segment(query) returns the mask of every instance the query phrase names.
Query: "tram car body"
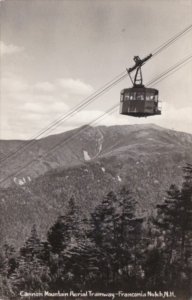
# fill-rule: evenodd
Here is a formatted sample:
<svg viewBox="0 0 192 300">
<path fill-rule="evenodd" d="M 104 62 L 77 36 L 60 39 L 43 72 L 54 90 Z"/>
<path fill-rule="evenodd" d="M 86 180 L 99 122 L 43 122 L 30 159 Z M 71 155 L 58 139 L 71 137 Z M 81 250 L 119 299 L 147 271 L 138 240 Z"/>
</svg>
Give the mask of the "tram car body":
<svg viewBox="0 0 192 300">
<path fill-rule="evenodd" d="M 146 117 L 155 115 L 159 115 L 162 113 L 161 112 L 158 106 L 159 101 L 158 98 L 158 90 L 151 88 L 147 88 L 143 85 L 135 85 L 131 88 L 124 89 L 121 91 L 120 98 L 120 114 L 132 116 L 137 117 Z"/>
</svg>

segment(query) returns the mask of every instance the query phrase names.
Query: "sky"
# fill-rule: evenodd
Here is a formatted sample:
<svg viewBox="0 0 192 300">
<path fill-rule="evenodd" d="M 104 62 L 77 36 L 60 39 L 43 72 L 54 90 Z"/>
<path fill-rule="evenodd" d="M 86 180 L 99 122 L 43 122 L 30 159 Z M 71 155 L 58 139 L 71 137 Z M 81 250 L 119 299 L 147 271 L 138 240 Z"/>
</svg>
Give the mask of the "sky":
<svg viewBox="0 0 192 300">
<path fill-rule="evenodd" d="M 70 111 L 76 106 L 111 80 L 133 65 L 133 56 L 138 55 L 144 57 L 191 24 L 192 0 L 0 0 L 0 117 L 0 139 L 29 139 L 36 136 L 42 129 L 46 128 L 56 120 Z M 61 123 L 58 127 L 46 132 L 44 136 L 61 132 L 87 124 L 96 125 L 123 125 L 152 123 L 166 128 L 192 133 L 192 61 L 190 60 L 183 67 L 153 86 L 159 90 L 159 97 L 162 102 L 162 115 L 145 118 L 136 118 L 119 115 L 118 110 L 121 89 L 133 86 L 128 77 L 80 111 Z M 148 62 L 143 66 L 143 77 L 146 84 L 178 62 L 192 54 L 192 30 Z M 102 119 L 97 118 L 102 115 L 116 104 L 117 108 L 112 114 L 106 114 Z"/>
</svg>

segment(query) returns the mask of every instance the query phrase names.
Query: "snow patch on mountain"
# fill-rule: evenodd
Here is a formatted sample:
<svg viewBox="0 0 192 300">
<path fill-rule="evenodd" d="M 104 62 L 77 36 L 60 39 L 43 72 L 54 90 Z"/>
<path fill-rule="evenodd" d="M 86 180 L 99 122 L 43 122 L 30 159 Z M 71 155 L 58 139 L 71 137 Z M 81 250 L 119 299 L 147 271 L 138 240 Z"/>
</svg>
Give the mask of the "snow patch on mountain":
<svg viewBox="0 0 192 300">
<path fill-rule="evenodd" d="M 99 148 L 98 155 L 101 153 L 103 145 L 103 141 L 104 139 L 103 135 L 99 129 L 100 138 L 99 136 L 98 142 Z"/>
<path fill-rule="evenodd" d="M 104 138 L 102 133 L 100 129 L 98 128 L 97 132 L 99 133 L 99 137 L 97 139 L 98 150 L 96 154 L 95 154 L 93 158 L 98 158 L 102 150 L 103 146 L 103 142 Z"/>
<path fill-rule="evenodd" d="M 117 174 L 117 178 L 120 183 L 122 180 L 120 176 L 118 175 Z"/>
<path fill-rule="evenodd" d="M 86 161 L 90 161 L 91 159 L 91 158 L 86 150 L 83 150 L 84 160 Z"/>
<path fill-rule="evenodd" d="M 20 185 L 24 185 L 26 182 L 25 178 L 20 178 L 14 177 L 14 179 L 13 179 L 16 184 Z"/>
<path fill-rule="evenodd" d="M 31 178 L 32 177 L 28 176 L 25 178 L 26 177 L 20 178 L 14 177 L 13 179 L 14 183 L 21 186 L 27 183 L 27 182 L 31 182 Z"/>
</svg>

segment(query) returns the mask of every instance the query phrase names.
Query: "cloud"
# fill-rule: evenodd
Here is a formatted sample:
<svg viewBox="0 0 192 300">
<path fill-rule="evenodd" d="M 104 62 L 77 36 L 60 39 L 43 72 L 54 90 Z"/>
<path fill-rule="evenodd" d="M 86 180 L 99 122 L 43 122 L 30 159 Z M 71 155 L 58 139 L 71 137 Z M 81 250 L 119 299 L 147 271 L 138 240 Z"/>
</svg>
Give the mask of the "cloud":
<svg viewBox="0 0 192 300">
<path fill-rule="evenodd" d="M 81 98 L 94 89 L 89 85 L 80 80 L 74 80 L 70 78 L 69 80 L 65 79 L 65 83 L 69 82 L 74 84 L 66 85 L 66 88 L 60 86 L 60 79 L 52 81 L 46 81 L 30 83 L 23 78 L 19 77 L 12 73 L 7 73 L 1 80 L 1 110 L 4 117 L 1 120 L 1 126 L 2 130 L 1 134 L 1 138 L 29 138 L 59 118 L 69 112 L 71 108 L 81 102 Z M 72 86 L 75 90 L 75 94 L 72 88 Z"/>
<path fill-rule="evenodd" d="M 27 91 L 29 88 L 29 86 L 26 81 L 20 78 L 14 76 L 10 74 L 7 74 L 7 75 L 1 78 L 1 92 L 4 94 L 15 94 Z"/>
<path fill-rule="evenodd" d="M 5 55 L 9 55 L 24 51 L 24 48 L 11 44 L 6 44 L 2 41 L 0 41 L 0 53 L 2 56 Z"/>
<path fill-rule="evenodd" d="M 20 78 L 12 74 L 6 74 L 1 81 L 1 138 L 29 138 L 56 120 L 70 111 L 74 107 L 81 102 L 83 98 L 93 92 L 93 88 L 89 85 L 80 80 L 63 78 L 52 81 L 46 81 L 31 83 L 27 82 L 24 78 Z M 153 123 L 168 128 L 192 133 L 192 109 L 190 106 L 180 108 L 163 101 L 162 115 L 146 118 L 136 118 L 120 115 L 118 108 L 110 113 L 103 115 L 108 108 L 103 105 L 102 102 L 95 102 L 96 106 L 90 106 L 83 110 L 66 119 L 56 128 L 52 132 L 53 134 L 81 126 L 90 123 L 91 126 L 103 125 L 107 126 L 116 125 L 146 124 Z"/>
<path fill-rule="evenodd" d="M 176 107 L 174 105 L 167 102 L 164 102 L 162 106 L 162 115 L 157 118 L 157 122 L 156 123 L 164 127 L 165 127 L 176 130 L 192 133 L 192 117 L 191 119 L 192 113 L 192 107 L 190 106 Z"/>
<path fill-rule="evenodd" d="M 86 84 L 80 80 L 78 79 L 66 78 L 62 78 L 57 81 L 58 85 L 58 86 L 67 91 L 73 94 L 84 95 L 91 94 L 93 91 L 93 89 L 91 85 Z"/>
<path fill-rule="evenodd" d="M 57 132 L 61 132 L 75 128 L 80 127 L 86 124 L 88 124 L 91 126 L 96 126 L 103 125 L 107 126 L 116 125 L 123 125 L 128 124 L 128 120 L 127 118 L 123 118 L 121 117 L 123 116 L 119 115 L 119 110 L 118 108 L 109 113 L 105 113 L 104 111 L 97 109 L 99 110 L 83 110 L 77 113 L 73 116 L 65 121 L 60 127 Z"/>
<path fill-rule="evenodd" d="M 124 116 L 119 114 L 119 108 L 112 110 L 111 113 L 106 113 L 101 110 L 86 110 L 82 111 L 75 115 L 75 117 L 70 119 L 67 123 L 68 129 L 73 129 L 71 128 L 82 126 L 86 124 L 90 124 L 92 126 L 96 126 L 103 125 L 107 126 L 118 125 L 123 125 L 146 124 L 154 124 L 170 129 L 174 129 L 172 130 L 187 132 L 192 134 L 192 117 L 191 119 L 192 111 L 192 107 L 175 107 L 168 103 L 163 103 L 162 111 L 162 115 L 158 116 L 154 116 L 146 118 L 137 118 L 128 116 Z"/>
<path fill-rule="evenodd" d="M 28 102 L 24 104 L 21 108 L 21 112 L 22 111 L 26 114 L 34 113 L 38 114 L 42 116 L 44 115 L 48 115 L 49 116 L 50 114 L 63 112 L 68 110 L 68 105 L 61 100 L 56 100 L 58 101 L 53 101 L 47 105 L 43 102 L 42 101 L 38 103 L 36 102 Z"/>
<path fill-rule="evenodd" d="M 55 88 L 54 84 L 53 84 L 49 82 L 41 82 L 36 84 L 35 83 L 34 87 L 37 91 L 48 92 L 52 92 L 56 89 Z"/>
</svg>

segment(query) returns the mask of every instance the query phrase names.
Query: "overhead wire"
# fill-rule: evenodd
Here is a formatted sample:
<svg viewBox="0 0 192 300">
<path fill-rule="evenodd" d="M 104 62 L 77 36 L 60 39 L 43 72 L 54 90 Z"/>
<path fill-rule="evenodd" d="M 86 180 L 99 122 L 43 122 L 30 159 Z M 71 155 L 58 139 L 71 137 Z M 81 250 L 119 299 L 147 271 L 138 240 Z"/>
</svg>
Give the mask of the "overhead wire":
<svg viewBox="0 0 192 300">
<path fill-rule="evenodd" d="M 187 33 L 192 29 L 192 24 L 191 24 L 188 26 L 180 32 L 173 37 L 168 40 L 160 46 L 152 51 L 152 53 L 153 57 L 160 53 L 163 50 L 168 47 L 173 43 L 175 42 L 181 37 Z"/>
<path fill-rule="evenodd" d="M 42 134 L 52 131 L 58 125 L 63 121 L 66 120 L 78 112 L 83 108 L 103 94 L 113 87 L 114 85 L 118 83 L 122 80 L 127 76 L 127 73 L 124 71 L 106 84 L 96 92 L 90 95 L 90 96 L 85 99 L 79 104 L 73 108 L 68 112 L 65 114 L 61 116 L 56 120 L 51 123 L 48 127 L 46 127 L 33 137 L 31 139 L 33 140 L 30 140 L 21 146 L 15 149 L 15 152 L 12 152 L 0 160 L 0 163 L 2 163 L 8 159 L 9 158 L 16 155 L 20 151 L 25 149 L 35 143 L 38 138 L 42 136 Z"/>
<path fill-rule="evenodd" d="M 50 149 L 45 153 L 38 158 L 44 158 L 48 156 L 52 151 L 54 151 L 60 147 L 65 143 L 69 142 L 70 140 L 74 138 L 81 133 L 82 133 L 86 130 L 88 125 L 92 125 L 100 119 L 104 117 L 109 114 L 119 106 L 116 103 L 115 105 L 98 117 L 85 126 L 84 126 L 73 135 L 69 137 L 68 137 L 61 142 L 62 141 L 59 142 Z M 184 65 L 189 62 L 192 57 L 192 55 L 189 56 L 170 68 L 146 84 L 146 86 L 153 85 L 154 85 L 158 82 L 159 82 L 165 78 L 166 78 L 171 75 Z M 9 175 L 2 180 L 1 179 L 0 184 L 4 183 L 6 181 L 19 173 L 26 168 L 34 163 L 39 161 L 39 159 L 33 159 L 30 161 L 18 170 L 15 172 Z"/>
<path fill-rule="evenodd" d="M 181 60 L 173 66 L 168 69 L 164 72 L 163 72 L 156 77 L 150 81 L 144 86 L 148 87 L 150 86 L 152 87 L 161 81 L 170 76 L 181 68 L 186 64 L 192 59 L 192 54 Z M 109 109 L 108 113 L 111 113 L 111 110 L 113 110 L 117 109 L 119 106 L 120 105 L 115 105 L 115 107 L 112 107 L 110 111 Z"/>
<path fill-rule="evenodd" d="M 106 112 L 105 112 L 101 115 L 92 121 L 88 124 L 87 124 L 81 128 L 73 135 L 65 139 L 60 143 L 58 143 L 52 148 L 44 154 L 39 156 L 39 159 L 35 159 L 33 159 L 26 164 L 18 170 L 12 174 L 8 176 L 1 181 L 0 180 L 0 184 L 6 181 L 10 178 L 16 175 L 31 165 L 36 162 L 40 162 L 39 161 L 40 158 L 44 157 L 43 158 L 47 157 L 49 153 L 57 149 L 57 148 L 65 143 L 69 142 L 72 138 L 74 138 L 79 135 L 79 134 L 84 132 L 87 128 L 87 126 L 92 125 L 96 122 L 101 118 L 102 118 L 108 114 L 115 108 L 116 108 L 116 105 L 115 105 L 111 108 Z"/>
<path fill-rule="evenodd" d="M 169 73 L 174 70 L 175 71 L 179 66 L 179 68 L 183 66 L 182 65 L 189 61 L 192 57 L 192 54 L 188 56 L 178 62 L 173 66 L 169 68 L 164 72 L 163 72 L 154 79 L 149 82 L 146 86 L 147 86 L 154 82 L 155 80 L 155 82 L 163 77 L 168 73 L 170 75 Z"/>
<path fill-rule="evenodd" d="M 55 129 L 58 125 L 65 120 L 66 120 L 78 112 L 100 96 L 102 95 L 122 80 L 127 76 L 126 70 L 107 83 L 97 91 L 86 98 L 79 104 L 66 113 L 61 115 L 60 117 L 38 132 L 35 136 L 31 137 L 29 141 L 26 142 L 20 146 L 15 149 L 15 151 L 9 153 L 0 160 L 0 163 L 2 163 L 8 159 L 14 156 L 21 151 L 26 149 L 28 147 L 35 143 L 37 139 L 41 137 L 43 134 L 48 133 Z M 192 29 L 192 24 L 191 24 L 183 30 L 173 37 L 171 38 L 153 51 L 152 52 L 152 57 L 153 57 L 158 54 L 177 40 Z"/>
</svg>

